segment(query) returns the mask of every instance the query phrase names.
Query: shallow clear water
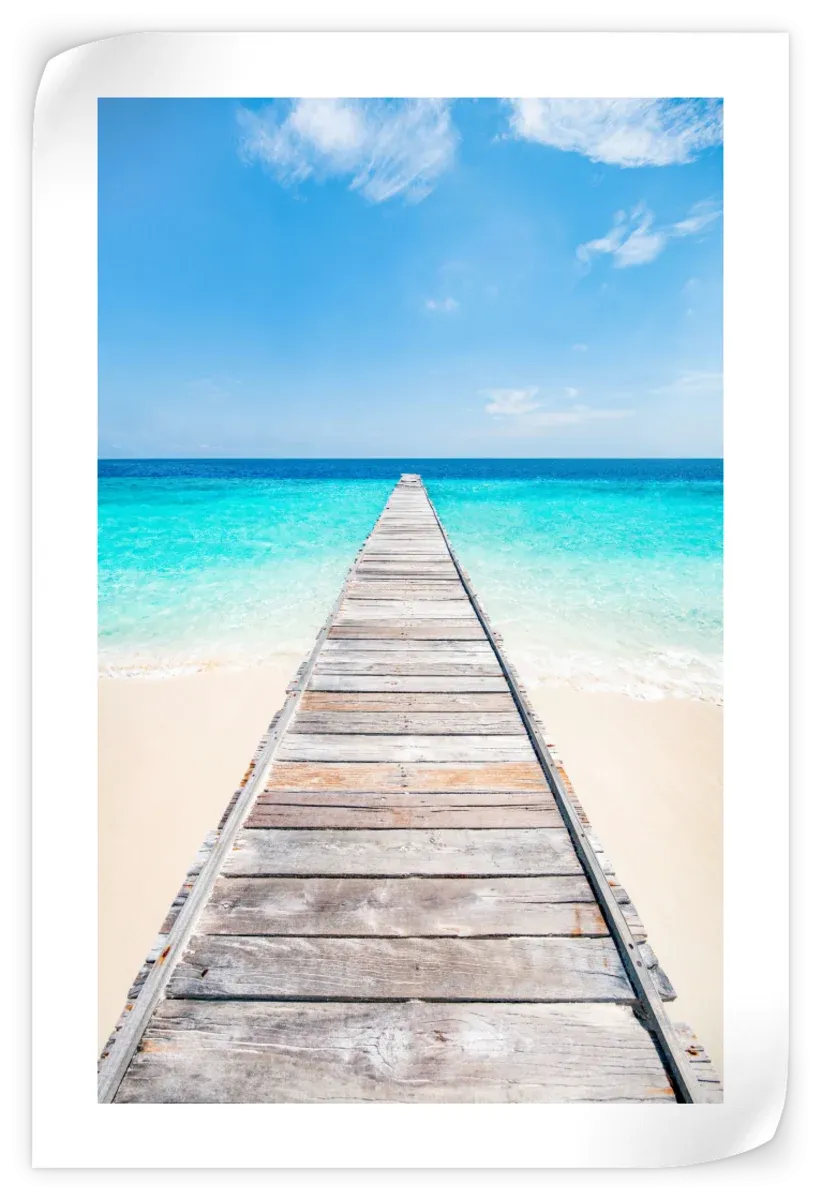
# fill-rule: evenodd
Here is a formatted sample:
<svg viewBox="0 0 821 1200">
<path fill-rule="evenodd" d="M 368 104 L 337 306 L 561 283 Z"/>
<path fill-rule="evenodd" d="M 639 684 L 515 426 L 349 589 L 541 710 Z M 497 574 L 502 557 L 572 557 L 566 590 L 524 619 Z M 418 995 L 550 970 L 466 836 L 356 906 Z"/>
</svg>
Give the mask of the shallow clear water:
<svg viewBox="0 0 821 1200">
<path fill-rule="evenodd" d="M 194 670 L 209 663 L 260 662 L 285 651 L 307 654 L 358 550 L 402 471 L 419 471 L 486 609 L 525 681 L 553 680 L 651 698 L 672 695 L 721 698 L 723 482 L 721 461 L 649 460 L 376 460 L 180 461 L 100 462 L 99 497 L 99 625 L 101 670 L 111 672 Z"/>
</svg>

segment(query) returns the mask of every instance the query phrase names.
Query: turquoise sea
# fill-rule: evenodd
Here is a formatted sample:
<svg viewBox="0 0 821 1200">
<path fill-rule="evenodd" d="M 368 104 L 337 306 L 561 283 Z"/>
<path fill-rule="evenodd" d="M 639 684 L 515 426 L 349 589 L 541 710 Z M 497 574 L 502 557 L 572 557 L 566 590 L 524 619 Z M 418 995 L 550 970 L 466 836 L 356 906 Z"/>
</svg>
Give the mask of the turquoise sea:
<svg viewBox="0 0 821 1200">
<path fill-rule="evenodd" d="M 212 664 L 262 663 L 284 652 L 307 655 L 355 555 L 401 472 L 420 472 L 455 547 L 525 683 L 560 681 L 585 689 L 614 690 L 649 699 L 671 695 L 721 701 L 723 467 L 718 460 L 105 460 L 99 463 L 99 639 L 101 672 L 117 674 L 186 672 Z"/>
</svg>

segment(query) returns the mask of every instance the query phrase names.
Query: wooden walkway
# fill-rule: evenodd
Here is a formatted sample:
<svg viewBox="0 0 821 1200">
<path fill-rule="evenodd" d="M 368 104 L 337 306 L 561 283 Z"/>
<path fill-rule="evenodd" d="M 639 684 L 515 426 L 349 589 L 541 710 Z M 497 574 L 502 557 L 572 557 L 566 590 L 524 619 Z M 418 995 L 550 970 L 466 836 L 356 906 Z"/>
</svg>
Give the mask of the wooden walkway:
<svg viewBox="0 0 821 1200">
<path fill-rule="evenodd" d="M 638 917 L 602 855 L 563 773 L 554 760 L 417 476 L 403 476 L 353 566 L 339 600 L 213 841 L 192 870 L 100 1062 L 100 1100 L 109 1102 L 442 1101 L 699 1101 L 721 1098 L 717 1078 L 689 1029 L 671 1027 L 661 1002 L 674 994 L 648 946 Z"/>
</svg>

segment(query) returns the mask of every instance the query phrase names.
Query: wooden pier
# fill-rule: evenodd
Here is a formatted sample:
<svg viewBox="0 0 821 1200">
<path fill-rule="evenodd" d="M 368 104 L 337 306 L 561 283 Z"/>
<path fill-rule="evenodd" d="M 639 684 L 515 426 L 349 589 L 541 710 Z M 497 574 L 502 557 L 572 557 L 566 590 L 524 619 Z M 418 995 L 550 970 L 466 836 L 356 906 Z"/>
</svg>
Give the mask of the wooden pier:
<svg viewBox="0 0 821 1200">
<path fill-rule="evenodd" d="M 640 920 L 605 859 L 452 550 L 419 476 L 402 476 L 352 568 L 339 599 L 221 824 L 185 882 L 100 1061 L 99 1096 L 102 1102 L 559 1101 L 696 1102 L 721 1099 L 718 1077 L 689 1029 L 671 1025 L 663 1005 L 674 993 L 647 944 Z"/>
</svg>

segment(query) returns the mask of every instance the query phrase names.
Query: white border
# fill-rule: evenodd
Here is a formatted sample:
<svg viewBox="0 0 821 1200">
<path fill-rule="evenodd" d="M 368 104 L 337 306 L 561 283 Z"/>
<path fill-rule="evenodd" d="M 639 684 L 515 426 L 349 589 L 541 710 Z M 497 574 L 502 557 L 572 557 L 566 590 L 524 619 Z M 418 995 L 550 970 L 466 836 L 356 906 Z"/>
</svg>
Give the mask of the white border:
<svg viewBox="0 0 821 1200">
<path fill-rule="evenodd" d="M 50 61 L 38 94 L 35 128 L 34 582 L 35 588 L 34 1155 L 39 1166 L 476 1166 L 671 1165 L 709 1160 L 755 1147 L 772 1136 L 782 1109 L 786 1066 L 787 688 L 788 42 L 784 34 L 364 34 L 140 35 L 82 46 Z M 705 1107 L 471 1106 L 97 1106 L 95 1096 L 96 1044 L 93 951 L 96 910 L 96 576 L 96 107 L 98 95 L 256 96 L 297 95 L 646 95 L 724 96 L 726 105 L 725 222 L 725 399 L 726 507 L 725 1104 Z"/>
</svg>

